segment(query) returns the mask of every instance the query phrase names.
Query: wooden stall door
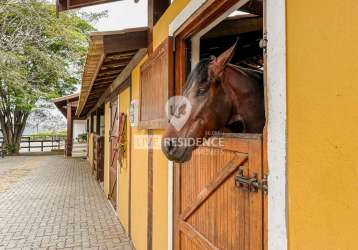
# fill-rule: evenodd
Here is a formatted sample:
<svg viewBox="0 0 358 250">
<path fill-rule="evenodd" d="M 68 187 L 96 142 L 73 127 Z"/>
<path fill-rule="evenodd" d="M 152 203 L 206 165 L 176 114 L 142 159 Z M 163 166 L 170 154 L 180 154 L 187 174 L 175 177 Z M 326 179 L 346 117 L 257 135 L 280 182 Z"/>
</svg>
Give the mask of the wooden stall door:
<svg viewBox="0 0 358 250">
<path fill-rule="evenodd" d="M 111 102 L 110 107 L 111 122 L 110 127 L 110 162 L 109 185 L 110 188 L 109 193 L 109 197 L 108 197 L 112 204 L 114 208 L 116 208 L 117 200 L 117 176 L 118 154 L 118 150 L 119 128 L 118 102 L 117 98 Z"/>
<path fill-rule="evenodd" d="M 96 175 L 98 167 L 98 137 L 100 136 L 96 135 L 93 135 L 93 153 L 92 170 L 92 175 Z"/>
<path fill-rule="evenodd" d="M 97 175 L 96 177 L 99 182 L 103 182 L 104 180 L 104 136 L 100 136 L 98 139 L 97 147 L 98 149 L 98 162 Z"/>
<path fill-rule="evenodd" d="M 240 187 L 235 180 L 241 169 L 243 177 L 252 177 L 256 174 L 258 180 L 262 180 L 262 142 L 261 135 L 243 135 L 237 138 L 224 138 L 224 148 L 206 147 L 201 147 L 194 151 L 192 158 L 189 162 L 182 164 L 175 164 L 174 183 L 174 250 L 183 250 L 225 249 L 230 250 L 263 250 L 263 237 L 263 203 L 265 195 L 261 189 L 249 191 L 246 185 Z"/>
<path fill-rule="evenodd" d="M 93 174 L 99 182 L 103 182 L 104 178 L 104 138 L 103 136 L 95 135 L 93 137 Z"/>
</svg>

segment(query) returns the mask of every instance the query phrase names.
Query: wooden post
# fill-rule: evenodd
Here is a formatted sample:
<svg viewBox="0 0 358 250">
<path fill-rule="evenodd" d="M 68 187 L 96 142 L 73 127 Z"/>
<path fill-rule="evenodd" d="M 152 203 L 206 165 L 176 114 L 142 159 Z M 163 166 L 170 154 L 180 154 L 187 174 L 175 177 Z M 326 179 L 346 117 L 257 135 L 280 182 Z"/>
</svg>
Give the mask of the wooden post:
<svg viewBox="0 0 358 250">
<path fill-rule="evenodd" d="M 68 102 L 67 105 L 67 139 L 66 144 L 67 142 L 66 148 L 65 156 L 70 157 L 72 156 L 72 151 L 73 141 L 72 136 L 73 138 L 73 124 L 72 109 L 71 102 Z"/>
<path fill-rule="evenodd" d="M 28 138 L 28 152 L 30 152 L 31 145 L 30 138 L 29 136 Z"/>
<path fill-rule="evenodd" d="M 153 28 L 156 23 L 164 13 L 166 9 L 170 6 L 171 2 L 170 0 L 148 0 L 148 25 L 149 29 L 148 40 L 148 51 L 150 55 L 153 51 Z"/>
<path fill-rule="evenodd" d="M 156 23 L 164 13 L 166 9 L 170 6 L 171 2 L 170 0 L 148 0 L 148 25 L 149 29 L 148 36 L 148 51 L 149 55 L 153 53 L 153 28 Z M 153 250 L 152 238 L 153 232 L 152 234 L 153 226 L 153 150 L 149 145 L 148 156 L 148 199 L 147 230 L 147 250 Z M 152 131 L 148 130 L 149 141 L 152 139 Z"/>
<path fill-rule="evenodd" d="M 93 133 L 94 131 L 94 120 L 93 113 L 91 113 L 90 116 L 90 133 Z"/>
<path fill-rule="evenodd" d="M 99 135 L 100 135 L 100 118 L 101 116 L 99 108 L 96 110 L 96 134 Z"/>
<path fill-rule="evenodd" d="M 171 1 L 169 0 L 148 0 L 148 25 L 149 27 L 153 27 L 163 14 L 170 5 Z"/>
</svg>

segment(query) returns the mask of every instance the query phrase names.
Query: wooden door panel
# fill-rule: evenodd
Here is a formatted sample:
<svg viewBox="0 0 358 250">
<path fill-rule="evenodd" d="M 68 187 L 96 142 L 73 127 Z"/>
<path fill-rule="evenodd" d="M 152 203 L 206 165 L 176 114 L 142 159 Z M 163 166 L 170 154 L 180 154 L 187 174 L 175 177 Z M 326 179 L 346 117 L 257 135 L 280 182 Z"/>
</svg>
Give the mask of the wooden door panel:
<svg viewBox="0 0 358 250">
<path fill-rule="evenodd" d="M 262 191 L 250 192 L 244 188 L 236 187 L 235 178 L 239 169 L 243 169 L 245 176 L 257 175 L 260 179 L 262 175 L 262 144 L 260 135 L 254 136 L 243 136 L 239 138 L 225 138 L 223 148 L 202 147 L 194 151 L 192 158 L 189 162 L 175 165 L 175 189 L 174 236 L 175 250 L 199 249 L 262 250 L 263 243 L 262 239 L 263 231 L 263 196 Z"/>
<path fill-rule="evenodd" d="M 141 67 L 140 99 L 139 127 L 143 129 L 163 129 L 167 124 L 167 119 L 165 109 L 165 105 L 169 97 L 173 95 L 173 75 L 174 77 L 173 68 L 173 42 L 171 37 L 169 37 L 160 44 Z"/>
<path fill-rule="evenodd" d="M 202 206 L 196 211 L 194 216 L 192 216 L 188 219 L 188 223 L 191 225 L 210 242 L 218 249 L 245 249 L 245 236 L 247 228 L 243 225 L 247 219 L 249 204 L 247 201 L 248 197 L 248 193 L 241 190 L 237 190 L 232 180 L 233 180 L 236 174 L 235 172 L 228 176 L 225 182 L 221 184 L 219 188 L 209 197 L 203 206 Z M 241 229 L 241 232 L 236 234 L 237 229 Z M 241 200 L 244 202 L 237 202 Z"/>
<path fill-rule="evenodd" d="M 92 156 L 93 154 L 92 169 L 92 173 L 94 176 L 97 170 L 97 153 L 98 149 L 97 146 L 98 148 L 97 141 L 97 135 L 93 135 L 93 152 Z"/>
<path fill-rule="evenodd" d="M 103 182 L 104 174 L 104 138 L 103 136 L 95 135 L 93 137 L 93 170 L 92 174 L 95 175 L 96 179 L 100 182 Z"/>
<path fill-rule="evenodd" d="M 98 150 L 97 155 L 98 153 L 98 164 L 97 175 L 97 179 L 99 182 L 103 182 L 104 180 L 104 136 L 100 136 L 98 140 Z"/>
<path fill-rule="evenodd" d="M 109 198 L 111 202 L 114 207 L 115 208 L 116 208 L 117 192 L 117 181 L 116 174 L 117 176 L 117 171 L 112 168 L 110 170 L 110 191 Z"/>
<path fill-rule="evenodd" d="M 110 112 L 111 116 L 110 133 L 110 161 L 109 186 L 110 188 L 109 193 L 109 197 L 108 197 L 114 207 L 116 208 L 117 202 L 117 169 L 118 159 L 117 161 L 118 155 L 117 145 L 118 137 L 118 122 L 119 118 L 118 113 L 118 104 L 117 99 L 116 99 L 111 102 L 110 107 L 111 111 Z"/>
</svg>

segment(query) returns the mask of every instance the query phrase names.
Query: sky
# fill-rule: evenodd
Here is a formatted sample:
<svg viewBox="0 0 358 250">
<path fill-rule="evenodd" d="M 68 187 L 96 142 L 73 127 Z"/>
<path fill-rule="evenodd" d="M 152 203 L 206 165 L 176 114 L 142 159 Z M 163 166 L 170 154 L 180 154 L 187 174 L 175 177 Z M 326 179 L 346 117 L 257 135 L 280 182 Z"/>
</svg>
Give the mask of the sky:
<svg viewBox="0 0 358 250">
<path fill-rule="evenodd" d="M 147 0 L 141 0 L 137 3 L 134 2 L 134 0 L 125 0 L 104 4 L 87 7 L 81 8 L 80 11 L 96 13 L 107 10 L 108 12 L 108 17 L 102 19 L 98 22 L 93 25 L 100 31 L 109 31 L 118 30 L 137 27 L 147 26 Z"/>
</svg>

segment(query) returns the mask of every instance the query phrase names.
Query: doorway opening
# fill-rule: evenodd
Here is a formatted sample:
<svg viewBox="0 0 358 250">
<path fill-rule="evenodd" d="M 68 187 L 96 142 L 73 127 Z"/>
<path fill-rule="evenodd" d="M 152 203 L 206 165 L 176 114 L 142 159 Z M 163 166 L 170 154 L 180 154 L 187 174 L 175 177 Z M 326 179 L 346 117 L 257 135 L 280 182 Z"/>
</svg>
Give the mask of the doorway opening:
<svg viewBox="0 0 358 250">
<path fill-rule="evenodd" d="M 233 133 L 221 135 L 224 139 L 224 146 L 220 148 L 203 145 L 195 150 L 191 159 L 187 163 L 174 163 L 174 207 L 173 218 L 174 223 L 173 242 L 175 250 L 199 247 L 223 249 L 243 249 L 258 250 L 267 249 L 267 178 L 266 147 L 267 135 L 264 121 L 260 130 L 254 133 Z M 260 74 L 263 91 L 262 97 L 263 109 L 267 109 L 265 92 L 266 92 L 265 78 L 266 59 L 265 51 L 266 31 L 265 24 L 264 1 L 248 0 L 237 1 L 223 0 L 203 4 L 185 21 L 178 28 L 174 33 L 176 50 L 175 55 L 175 89 L 176 95 L 180 95 L 183 91 L 187 77 L 190 73 L 201 60 L 213 56 L 217 58 L 237 42 L 235 52 L 229 63 L 242 69 Z"/>
<path fill-rule="evenodd" d="M 235 11 L 226 18 L 203 35 L 200 33 L 191 37 L 188 41 L 188 64 L 192 69 L 199 61 L 212 56 L 217 57 L 237 42 L 235 53 L 230 63 L 247 68 L 260 71 L 264 71 L 263 55 L 263 51 L 261 47 L 263 35 L 263 17 L 261 16 L 237 10 Z"/>
</svg>

